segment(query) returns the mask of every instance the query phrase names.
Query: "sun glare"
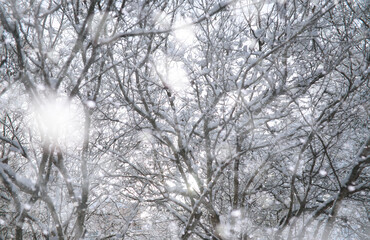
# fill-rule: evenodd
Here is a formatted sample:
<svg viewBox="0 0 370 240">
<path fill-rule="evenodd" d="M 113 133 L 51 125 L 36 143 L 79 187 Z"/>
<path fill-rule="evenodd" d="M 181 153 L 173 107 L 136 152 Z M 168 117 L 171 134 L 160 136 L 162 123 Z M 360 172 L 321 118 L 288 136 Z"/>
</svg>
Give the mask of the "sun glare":
<svg viewBox="0 0 370 240">
<path fill-rule="evenodd" d="M 174 31 L 174 35 L 177 41 L 179 41 L 183 46 L 184 47 L 188 47 L 196 43 L 196 37 L 195 35 L 191 25 L 188 26 L 184 25 L 184 21 L 186 23 L 190 21 L 186 19 L 181 19 L 181 21 L 178 21 L 175 25 L 176 31 Z"/>
<path fill-rule="evenodd" d="M 77 105 L 66 99 L 60 98 L 55 99 L 49 99 L 41 104 L 37 104 L 34 110 L 35 119 L 38 126 L 40 127 L 42 132 L 51 140 L 65 140 L 73 142 L 79 138 L 77 132 L 79 132 L 81 128 L 81 118 L 79 113 L 79 109 Z"/>
<path fill-rule="evenodd" d="M 188 79 L 187 74 L 183 68 L 181 64 L 175 62 L 173 63 L 172 63 L 168 73 L 168 81 L 167 83 L 173 91 L 174 90 L 179 93 L 183 92 L 187 89 L 190 84 Z"/>
<path fill-rule="evenodd" d="M 164 54 L 160 54 L 156 56 L 155 68 L 158 72 L 162 74 L 163 84 L 167 86 L 170 90 L 175 92 L 181 95 L 186 93 L 189 88 L 190 84 L 188 77 L 188 75 L 184 68 L 184 64 L 170 59 L 170 57 L 166 57 Z M 167 63 L 167 68 L 166 66 Z"/>
</svg>

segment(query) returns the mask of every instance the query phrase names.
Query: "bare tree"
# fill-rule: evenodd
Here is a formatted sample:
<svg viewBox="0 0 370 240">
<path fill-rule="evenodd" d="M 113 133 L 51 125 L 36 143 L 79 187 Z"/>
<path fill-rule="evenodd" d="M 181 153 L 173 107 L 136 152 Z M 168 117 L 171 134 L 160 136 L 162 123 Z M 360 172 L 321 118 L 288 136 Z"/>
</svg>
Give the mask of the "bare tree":
<svg viewBox="0 0 370 240">
<path fill-rule="evenodd" d="M 368 91 L 369 65 L 368 16 L 369 4 L 365 1 L 279 1 L 115 1 L 8 1 L 0 5 L 1 70 L 0 101 L 2 128 L 0 174 L 2 180 L 0 200 L 0 236 L 4 238 L 107 239 L 112 238 L 145 239 L 355 239 L 368 237 L 369 167 Z"/>
</svg>

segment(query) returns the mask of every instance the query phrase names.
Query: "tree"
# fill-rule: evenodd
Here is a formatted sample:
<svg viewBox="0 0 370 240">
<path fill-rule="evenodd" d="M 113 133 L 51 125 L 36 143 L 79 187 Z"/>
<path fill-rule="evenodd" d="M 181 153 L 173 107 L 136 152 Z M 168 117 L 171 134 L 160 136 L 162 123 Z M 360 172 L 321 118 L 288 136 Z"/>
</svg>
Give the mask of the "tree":
<svg viewBox="0 0 370 240">
<path fill-rule="evenodd" d="M 360 1 L 174 1 L 10 1 L 2 1 L 0 8 L 2 56 L 0 73 L 6 84 L 1 86 L 2 129 L 0 175 L 2 180 L 0 236 L 6 238 L 107 239 L 113 238 L 146 239 L 311 239 L 366 238 L 368 234 L 369 167 L 368 90 L 369 60 L 367 28 L 369 3 Z"/>
</svg>

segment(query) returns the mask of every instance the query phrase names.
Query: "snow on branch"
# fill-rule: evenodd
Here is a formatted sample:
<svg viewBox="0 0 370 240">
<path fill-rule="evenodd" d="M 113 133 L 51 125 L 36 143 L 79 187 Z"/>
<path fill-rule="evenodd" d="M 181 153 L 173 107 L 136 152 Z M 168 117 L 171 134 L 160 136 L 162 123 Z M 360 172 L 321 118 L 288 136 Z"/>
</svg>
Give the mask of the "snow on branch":
<svg viewBox="0 0 370 240">
<path fill-rule="evenodd" d="M 308 227 L 317 217 L 331 207 L 336 207 L 340 201 L 341 201 L 349 195 L 361 189 L 365 185 L 361 184 L 355 188 L 353 185 L 353 189 L 350 188 L 351 184 L 356 181 L 360 173 L 362 168 L 370 163 L 370 137 L 368 137 L 366 141 L 363 145 L 358 153 L 355 158 L 357 160 L 347 175 L 342 181 L 340 190 L 333 196 L 324 202 L 313 212 L 311 216 L 301 230 L 301 236 L 305 233 L 304 229 Z"/>
<path fill-rule="evenodd" d="M 177 27 L 171 27 L 167 29 L 155 30 L 136 29 L 132 31 L 128 32 L 124 32 L 118 33 L 110 37 L 101 40 L 99 44 L 100 45 L 109 44 L 121 38 L 122 38 L 147 35 L 154 35 L 168 33 L 178 30 L 186 28 L 193 25 L 198 24 L 219 12 L 223 10 L 228 6 L 232 4 L 236 0 L 233 0 L 229 1 L 224 1 L 219 3 L 212 7 L 208 13 L 206 13 L 201 17 L 190 23 L 185 24 Z"/>
<path fill-rule="evenodd" d="M 1 174 L 3 179 L 4 179 L 8 178 L 13 183 L 21 190 L 24 192 L 31 194 L 33 194 L 36 188 L 35 187 L 31 180 L 19 175 L 20 174 L 15 173 L 7 164 L 1 163 L 0 162 L 0 167 L 2 174 Z"/>
<path fill-rule="evenodd" d="M 19 152 L 23 157 L 28 158 L 28 155 L 26 149 L 20 145 L 18 141 L 12 140 L 8 138 L 1 136 L 0 135 L 0 140 L 1 140 L 11 145 L 12 146 L 11 149 L 12 150 L 16 152 Z"/>
</svg>

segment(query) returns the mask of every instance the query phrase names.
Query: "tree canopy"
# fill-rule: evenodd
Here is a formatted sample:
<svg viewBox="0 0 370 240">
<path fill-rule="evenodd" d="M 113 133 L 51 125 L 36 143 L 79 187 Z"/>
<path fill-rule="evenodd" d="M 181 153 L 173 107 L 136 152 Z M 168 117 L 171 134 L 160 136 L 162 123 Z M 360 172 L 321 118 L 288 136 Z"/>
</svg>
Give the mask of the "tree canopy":
<svg viewBox="0 0 370 240">
<path fill-rule="evenodd" d="M 370 2 L 365 0 L 255 0 L 172 0 L 168 1 L 128 0 L 31 0 L 0 0 L 0 239 L 212 239 L 217 240 L 240 239 L 369 239 L 370 184 L 369 77 L 369 22 Z"/>
</svg>

